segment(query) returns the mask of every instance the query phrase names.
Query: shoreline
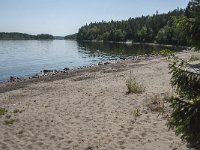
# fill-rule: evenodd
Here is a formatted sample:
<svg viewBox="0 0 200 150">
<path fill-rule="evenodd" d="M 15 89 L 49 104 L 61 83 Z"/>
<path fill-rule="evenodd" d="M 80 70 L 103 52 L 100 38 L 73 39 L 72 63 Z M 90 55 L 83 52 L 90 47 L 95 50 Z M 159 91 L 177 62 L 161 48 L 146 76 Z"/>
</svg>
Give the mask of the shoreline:
<svg viewBox="0 0 200 150">
<path fill-rule="evenodd" d="M 0 84 L 0 106 L 6 110 L 5 114 L 0 117 L 0 131 L 1 135 L 0 142 L 0 149 L 94 149 L 98 149 L 102 150 L 109 149 L 116 149 L 161 150 L 175 149 L 180 150 L 188 150 L 185 143 L 172 131 L 169 131 L 166 125 L 169 111 L 168 102 L 163 100 L 169 98 L 172 90 L 170 83 L 171 74 L 169 74 L 168 65 L 172 62 L 164 57 L 153 57 L 155 58 L 144 60 L 123 60 L 118 62 L 105 65 L 91 66 L 93 67 L 74 70 L 67 70 L 66 73 L 61 73 L 34 78 L 22 81 L 16 81 L 3 84 Z M 139 94 L 127 94 L 126 80 L 129 79 L 131 74 L 145 89 L 143 93 Z M 156 97 L 160 97 L 164 105 L 164 113 L 159 113 L 155 108 L 154 102 Z M 187 59 L 191 56 L 190 52 L 187 51 L 176 54 L 182 58 Z"/>
<path fill-rule="evenodd" d="M 25 72 L 21 73 L 16 70 L 16 74 L 13 70 L 8 70 L 7 72 L 5 71 L 5 74 L 3 72 L 2 77 L 0 80 L 0 83 L 4 83 L 8 81 L 21 80 L 25 79 L 23 78 L 28 78 L 33 76 L 34 77 L 36 78 L 37 76 L 41 76 L 41 72 L 45 70 L 36 70 L 38 71 L 37 73 L 34 69 L 33 74 L 31 71 L 33 70 L 29 69 L 30 68 L 32 67 L 29 67 Z M 135 59 L 135 55 L 134 56 L 126 57 L 122 56 L 121 58 L 120 55 L 117 59 L 116 57 L 114 61 L 117 61 L 122 59 L 123 60 L 128 58 L 129 59 Z M 57 68 L 49 69 L 44 68 L 42 68 L 47 70 L 45 71 L 54 72 L 61 72 L 63 71 L 62 68 L 59 68 L 57 71 Z M 70 63 L 69 65 L 70 69 L 75 69 L 84 67 L 85 66 L 70 67 Z M 153 43 L 133 43 L 136 44 L 141 44 L 152 45 L 156 45 Z M 107 62 L 100 62 L 101 64 L 106 63 L 111 61 L 112 60 L 107 60 Z M 139 55 L 137 56 L 136 57 L 143 57 L 142 55 Z M 151 58 L 151 54 L 147 54 L 150 56 Z M 5 69 L 3 67 L 3 69 L 6 70 L 6 66 Z M 93 62 L 90 62 L 91 65 Z M 175 47 L 177 46 L 173 46 L 171 47 Z M 94 65 L 96 65 L 96 64 L 92 64 Z M 64 65 L 63 68 L 65 67 Z M 119 41 L 118 43 L 120 43 Z M 165 46 L 167 46 L 166 44 Z M 187 49 L 189 49 L 188 47 Z M 9 67 L 11 67 L 10 65 Z M 66 67 L 68 67 L 67 65 Z M 85 67 L 87 67 L 86 65 Z M 166 48 L 167 50 L 167 47 Z M 17 74 L 19 75 L 16 75 Z"/>
<path fill-rule="evenodd" d="M 105 41 L 91 40 L 82 40 L 82 42 L 87 42 L 102 43 L 108 43 L 121 44 L 125 44 L 130 45 L 139 44 L 137 45 L 141 44 L 153 46 L 159 46 L 174 47 L 178 47 L 186 49 L 191 49 L 192 47 L 181 45 L 170 45 L 155 43 L 144 43 L 138 42 L 128 41 L 122 42 L 118 41 L 120 42 L 110 41 Z M 74 41 L 78 41 L 76 40 L 71 40 Z"/>
<path fill-rule="evenodd" d="M 100 62 L 96 64 L 92 64 L 85 66 L 81 66 L 73 68 L 71 68 L 65 67 L 65 68 L 60 70 L 54 69 L 45 69 L 38 72 L 38 73 L 23 75 L 19 77 L 20 76 L 11 76 L 6 79 L 0 80 L 0 85 L 3 84 L 13 82 L 18 82 L 32 79 L 44 77 L 42 76 L 53 76 L 59 74 L 64 74 L 70 72 L 76 72 L 77 70 L 86 69 L 93 67 L 101 66 L 111 64 L 119 63 L 123 61 L 141 61 L 153 59 L 163 57 L 161 54 L 143 54 L 145 55 L 129 56 L 125 57 L 121 57 L 118 59 L 109 60 L 104 62 Z M 183 53 L 188 51 L 189 50 L 184 50 L 180 52 L 176 52 L 173 54 Z"/>
<path fill-rule="evenodd" d="M 60 80 L 73 77 L 82 74 L 90 72 L 97 72 L 103 69 L 111 67 L 112 69 L 112 66 L 119 66 L 120 64 L 129 63 L 137 63 L 145 61 L 149 61 L 151 60 L 164 58 L 166 56 L 159 55 L 161 54 L 155 55 L 148 55 L 144 54 L 146 55 L 141 55 L 129 57 L 124 57 L 117 61 L 118 60 L 114 60 L 103 62 L 99 62 L 98 64 L 94 64 L 86 66 L 83 66 L 71 69 L 67 68 L 65 68 L 62 70 L 43 70 L 38 73 L 32 75 L 28 75 L 21 77 L 9 76 L 11 77 L 6 80 L 4 80 L 0 82 L 0 93 L 18 89 L 18 88 L 22 88 L 29 84 L 34 83 L 43 82 L 49 82 L 53 81 Z M 181 51 L 183 52 L 176 52 L 175 55 L 180 54 L 190 53 L 190 51 L 186 50 Z"/>
<path fill-rule="evenodd" d="M 114 60 L 103 62 L 99 62 L 98 64 L 94 64 L 86 66 L 83 66 L 71 69 L 67 68 L 65 68 L 62 70 L 57 70 L 53 69 L 49 70 L 43 70 L 38 73 L 31 75 L 26 75 L 22 77 L 12 76 L 6 80 L 2 80 L 0 83 L 0 93 L 4 93 L 3 92 L 17 89 L 17 87 L 23 87 L 26 85 L 31 83 L 32 82 L 36 83 L 41 81 L 45 81 L 49 82 L 50 81 L 61 80 L 67 78 L 69 78 L 75 76 L 79 74 L 90 72 L 95 72 L 108 67 L 110 66 L 119 65 L 127 62 L 136 63 L 143 61 L 146 61 L 154 59 L 164 57 L 160 55 L 145 55 L 147 54 L 144 55 L 132 56 L 120 58 L 120 60 Z"/>
<path fill-rule="evenodd" d="M 23 87 L 28 84 L 32 82 L 36 83 L 38 82 L 45 81 L 49 82 L 50 81 L 61 80 L 67 78 L 73 77 L 74 76 L 78 76 L 79 74 L 83 74 L 89 72 L 95 72 L 108 67 L 111 66 L 122 64 L 127 61 L 131 61 L 134 63 L 136 63 L 140 61 L 148 60 L 156 58 L 156 57 L 157 56 L 152 57 L 147 57 L 141 56 L 141 58 L 137 57 L 137 59 L 126 59 L 118 61 L 113 61 L 102 63 L 95 64 L 93 65 L 78 67 L 77 69 L 73 69 L 65 68 L 62 70 L 46 70 L 40 71 L 40 73 L 35 74 L 35 75 L 23 77 L 17 77 L 11 76 L 10 79 L 6 80 L 7 81 L 0 82 L 0 93 L 2 93 L 6 91 L 17 89 L 17 87 Z M 161 57 L 162 56 L 158 56 L 157 57 Z M 44 73 L 45 72 L 47 73 Z"/>
</svg>

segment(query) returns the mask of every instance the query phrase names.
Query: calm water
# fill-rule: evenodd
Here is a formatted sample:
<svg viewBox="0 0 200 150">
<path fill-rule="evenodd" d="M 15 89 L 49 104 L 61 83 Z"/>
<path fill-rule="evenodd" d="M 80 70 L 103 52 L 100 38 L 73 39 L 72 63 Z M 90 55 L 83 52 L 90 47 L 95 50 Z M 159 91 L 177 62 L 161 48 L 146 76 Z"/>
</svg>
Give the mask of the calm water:
<svg viewBox="0 0 200 150">
<path fill-rule="evenodd" d="M 97 64 L 98 62 L 111 60 L 114 59 L 118 59 L 123 56 L 131 56 L 141 54 L 149 53 L 153 50 L 161 50 L 167 47 L 156 46 L 138 45 L 140 44 L 135 45 L 117 44 L 107 43 L 103 43 L 85 42 L 79 43 L 75 41 L 56 40 L 50 41 L 39 41 L 35 40 L 25 41 L 15 41 L 9 40 L 7 41 L 0 41 L 0 81 L 7 80 L 11 76 L 15 76 L 19 77 L 24 76 L 29 76 L 37 73 L 45 69 L 55 69 L 60 70 L 67 67 L 70 68 L 75 68 L 86 65 Z M 177 48 L 166 48 L 171 49 L 178 51 L 182 48 Z"/>
</svg>

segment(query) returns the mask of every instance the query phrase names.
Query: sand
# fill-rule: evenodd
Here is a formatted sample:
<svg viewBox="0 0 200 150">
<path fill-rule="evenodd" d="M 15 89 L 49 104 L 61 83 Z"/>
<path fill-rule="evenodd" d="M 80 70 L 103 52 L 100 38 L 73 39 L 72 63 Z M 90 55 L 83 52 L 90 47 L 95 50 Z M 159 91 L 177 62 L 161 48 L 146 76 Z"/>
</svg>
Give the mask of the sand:
<svg viewBox="0 0 200 150">
<path fill-rule="evenodd" d="M 120 149 L 133 150 L 186 150 L 186 145 L 173 131 L 169 131 L 166 125 L 168 116 L 167 112 L 161 114 L 148 108 L 148 104 L 156 94 L 162 97 L 167 96 L 171 93 L 170 78 L 168 67 L 170 60 L 159 57 L 148 60 L 135 61 L 131 60 L 105 65 L 78 70 L 70 71 L 70 73 L 56 75 L 49 77 L 43 77 L 39 79 L 32 79 L 25 81 L 10 83 L 5 83 L 0 85 L 0 106 L 7 109 L 7 114 L 0 116 L 0 149 L 7 150 L 17 149 L 24 150 L 28 149 L 71 150 L 116 150 Z M 137 81 L 145 87 L 145 91 L 141 94 L 127 94 L 126 80 L 130 77 L 130 71 Z M 178 54 L 181 56 L 190 56 L 188 52 Z M 135 110 L 140 111 L 137 117 Z M 5 123 L 6 120 L 13 124 Z M 167 109 L 168 104 L 165 104 Z"/>
</svg>

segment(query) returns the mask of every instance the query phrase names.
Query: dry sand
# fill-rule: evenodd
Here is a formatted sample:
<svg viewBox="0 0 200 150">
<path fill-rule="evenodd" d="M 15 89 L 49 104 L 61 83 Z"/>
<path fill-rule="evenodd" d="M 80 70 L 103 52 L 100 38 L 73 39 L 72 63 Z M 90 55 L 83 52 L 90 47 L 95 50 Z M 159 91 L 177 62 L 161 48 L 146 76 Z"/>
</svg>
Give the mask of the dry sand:
<svg viewBox="0 0 200 150">
<path fill-rule="evenodd" d="M 61 74 L 50 77 L 44 77 L 40 79 L 35 79 L 21 82 L 0 84 L 0 106 L 5 108 L 9 111 L 4 115 L 0 117 L 0 149 L 4 150 L 9 149 L 17 149 L 22 150 L 31 149 L 70 150 L 74 149 L 81 150 L 91 150 L 95 149 L 106 150 L 116 150 L 121 149 L 132 150 L 180 150 L 187 149 L 186 144 L 181 141 L 180 137 L 177 137 L 173 131 L 169 131 L 166 125 L 167 121 L 166 114 L 158 116 L 159 112 L 153 112 L 148 109 L 147 102 L 150 97 L 157 94 L 161 96 L 171 92 L 170 80 L 170 76 L 168 68 L 170 61 L 164 58 L 155 58 L 155 59 L 139 61 L 123 61 L 118 63 L 100 66 L 95 66 L 91 68 L 73 71 L 67 74 Z M 129 79 L 130 71 L 137 81 L 145 86 L 145 91 L 141 94 L 127 94 L 126 79 Z M 140 111 L 140 116 L 136 118 L 134 113 L 136 109 Z M 13 124 L 5 124 L 5 120 L 12 121 L 13 118 Z M 187 56 L 190 54 L 186 52 L 178 55 Z"/>
</svg>

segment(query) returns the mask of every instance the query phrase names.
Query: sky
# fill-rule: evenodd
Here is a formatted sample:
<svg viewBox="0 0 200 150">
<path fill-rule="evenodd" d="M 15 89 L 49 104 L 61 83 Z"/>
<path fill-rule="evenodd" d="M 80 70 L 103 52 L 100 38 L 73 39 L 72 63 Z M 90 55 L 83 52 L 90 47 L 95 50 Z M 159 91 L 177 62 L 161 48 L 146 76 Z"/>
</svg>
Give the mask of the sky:
<svg viewBox="0 0 200 150">
<path fill-rule="evenodd" d="M 177 7 L 181 8 L 185 8 L 190 0 L 0 0 L 0 32 L 18 32 L 32 34 L 36 34 L 47 33 L 51 34 L 55 36 L 63 36 L 71 34 L 78 32 L 79 28 L 87 23 L 103 21 L 118 20 L 125 20 L 129 18 L 138 17 L 144 15 L 151 15 L 156 13 L 157 10 L 159 13 L 167 13 L 168 11 L 176 9 Z"/>
</svg>

